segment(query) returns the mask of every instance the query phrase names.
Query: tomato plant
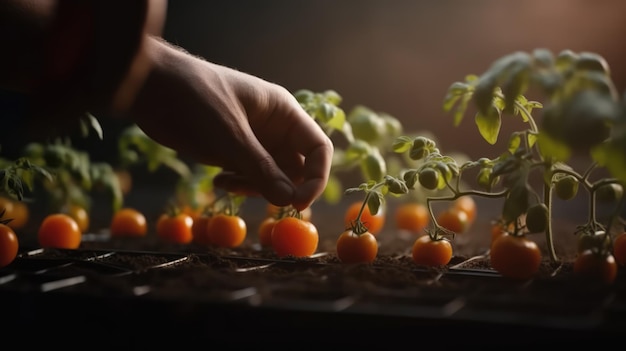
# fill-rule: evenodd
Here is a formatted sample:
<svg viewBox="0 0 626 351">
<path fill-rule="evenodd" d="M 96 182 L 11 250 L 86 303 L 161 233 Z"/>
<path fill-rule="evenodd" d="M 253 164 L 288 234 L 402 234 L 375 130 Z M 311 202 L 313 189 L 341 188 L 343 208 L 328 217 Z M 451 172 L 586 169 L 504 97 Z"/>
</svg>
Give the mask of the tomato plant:
<svg viewBox="0 0 626 351">
<path fill-rule="evenodd" d="M 111 237 L 142 237 L 146 235 L 148 227 L 146 218 L 144 214 L 135 208 L 126 207 L 119 210 L 114 213 L 109 226 L 110 233 Z"/>
<path fill-rule="evenodd" d="M 382 230 L 386 220 L 386 215 L 384 206 L 380 206 L 374 214 L 370 211 L 370 207 L 364 202 L 357 201 L 350 204 L 345 213 L 344 220 L 344 224 L 346 228 L 350 228 L 356 220 L 360 220 L 368 229 L 371 234 L 376 235 Z"/>
<path fill-rule="evenodd" d="M 573 271 L 580 276 L 590 280 L 610 284 L 614 282 L 617 275 L 618 265 L 613 255 L 606 251 L 586 250 L 578 254 L 578 255 L 574 262 Z"/>
<path fill-rule="evenodd" d="M 423 204 L 415 202 L 407 202 L 398 205 L 395 213 L 396 229 L 405 230 L 419 235 L 425 228 L 427 228 L 430 222 L 430 214 L 427 207 Z"/>
<path fill-rule="evenodd" d="M 244 241 L 247 235 L 247 225 L 244 219 L 238 215 L 234 214 L 218 213 L 212 217 L 207 226 L 207 231 L 209 238 L 209 242 L 219 247 L 233 248 L 241 245 Z"/>
<path fill-rule="evenodd" d="M 425 235 L 416 239 L 412 247 L 412 259 L 415 264 L 427 266 L 442 266 L 448 264 L 452 257 L 453 252 L 451 243 L 448 239 L 441 237 L 433 237 L 430 235 Z"/>
<path fill-rule="evenodd" d="M 307 257 L 313 255 L 317 249 L 319 241 L 319 235 L 316 226 L 311 222 L 292 216 L 288 216 L 278 220 L 275 224 L 271 236 L 272 248 L 279 257 L 291 256 L 298 257 Z"/>
<path fill-rule="evenodd" d="M 503 276 L 506 277 L 521 280 L 526 280 L 532 278 L 538 271 L 540 267 L 542 258 L 541 251 L 538 245 L 523 234 L 507 234 L 502 235 L 492 244 L 490 254 L 491 266 Z"/>
<path fill-rule="evenodd" d="M 50 248 L 75 249 L 79 247 L 82 239 L 82 233 L 76 221 L 69 215 L 62 213 L 54 213 L 46 216 L 41 223 L 37 232 L 38 242 L 41 247 Z"/>
<path fill-rule="evenodd" d="M 3 223 L 0 223 L 0 268 L 4 267 L 10 264 L 17 256 L 18 251 L 19 247 L 19 242 L 17 236 L 12 228 L 7 225 Z"/>
<path fill-rule="evenodd" d="M 177 244 L 187 244 L 191 242 L 193 238 L 192 228 L 193 224 L 193 218 L 188 214 L 181 212 L 174 212 L 172 213 L 164 213 L 157 219 L 156 230 L 157 235 L 163 242 Z"/>
</svg>

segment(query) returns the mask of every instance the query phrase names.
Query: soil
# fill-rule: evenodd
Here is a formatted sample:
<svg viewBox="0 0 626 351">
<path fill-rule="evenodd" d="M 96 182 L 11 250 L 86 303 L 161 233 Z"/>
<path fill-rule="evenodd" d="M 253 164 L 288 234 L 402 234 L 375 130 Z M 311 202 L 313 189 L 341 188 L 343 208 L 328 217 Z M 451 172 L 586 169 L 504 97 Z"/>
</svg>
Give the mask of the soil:
<svg viewBox="0 0 626 351">
<path fill-rule="evenodd" d="M 43 337 L 28 342 L 51 342 L 42 335 L 71 336 L 81 340 L 88 338 L 97 345 L 153 346 L 218 343 L 224 348 L 265 343 L 280 346 L 370 346 L 391 346 L 422 342 L 464 346 L 490 346 L 495 341 L 513 337 L 516 345 L 538 342 L 557 345 L 613 342 L 626 325 L 626 273 L 620 271 L 617 281 L 610 286 L 583 281 L 572 273 L 572 236 L 574 225 L 571 220 L 558 222 L 555 228 L 560 262 L 551 262 L 545 253 L 540 273 L 528 282 L 513 281 L 502 277 L 490 267 L 487 245 L 491 214 L 483 213 L 470 231 L 454 238 L 454 258 L 447 266 L 433 268 L 417 266 L 411 261 L 409 249 L 416 236 L 394 230 L 390 221 L 378 236 L 380 247 L 378 258 L 371 264 L 343 265 L 334 254 L 334 242 L 341 227 L 337 211 L 330 207 L 315 207 L 313 221 L 317 223 L 321 239 L 317 254 L 308 258 L 279 258 L 256 244 L 255 224 L 264 216 L 261 205 L 247 209 L 249 233 L 244 245 L 235 249 L 204 248 L 191 245 L 163 245 L 151 233 L 145 238 L 112 240 L 105 229 L 87 234 L 78 250 L 42 249 L 24 243 L 18 257 L 12 264 L 0 270 L 0 309 L 10 331 L 34 330 Z M 571 216 L 573 209 L 563 208 Z M 541 236 L 536 240 L 544 247 Z"/>
</svg>

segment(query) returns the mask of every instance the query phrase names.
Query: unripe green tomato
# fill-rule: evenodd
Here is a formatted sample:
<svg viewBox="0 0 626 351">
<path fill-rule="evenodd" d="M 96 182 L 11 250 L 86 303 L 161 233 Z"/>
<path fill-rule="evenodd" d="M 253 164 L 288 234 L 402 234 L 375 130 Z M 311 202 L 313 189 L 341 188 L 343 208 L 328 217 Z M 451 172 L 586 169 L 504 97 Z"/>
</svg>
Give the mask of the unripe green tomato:
<svg viewBox="0 0 626 351">
<path fill-rule="evenodd" d="M 433 190 L 437 188 L 439 184 L 439 179 L 440 175 L 438 171 L 432 168 L 425 168 L 420 170 L 418 178 L 420 184 L 423 187 L 430 190 Z"/>
<path fill-rule="evenodd" d="M 542 232 L 546 230 L 549 219 L 549 213 L 548 209 L 546 205 L 542 203 L 538 203 L 529 207 L 526 214 L 526 227 L 530 233 L 535 233 Z"/>
<path fill-rule="evenodd" d="M 555 185 L 554 189 L 556 196 L 562 200 L 570 200 L 576 196 L 578 192 L 579 185 L 579 181 L 574 176 L 570 175 L 566 175 L 558 180 Z"/>
<path fill-rule="evenodd" d="M 348 121 L 352 128 L 353 134 L 355 138 L 374 144 L 383 138 L 387 131 L 387 127 L 384 120 L 375 113 L 366 108 L 362 107 L 361 108 L 357 107 L 349 117 Z"/>
<path fill-rule="evenodd" d="M 623 188 L 620 184 L 614 183 L 609 183 L 611 184 L 606 184 L 599 187 L 595 192 L 596 200 L 600 201 L 604 203 L 612 203 L 620 199 L 623 195 Z"/>
</svg>

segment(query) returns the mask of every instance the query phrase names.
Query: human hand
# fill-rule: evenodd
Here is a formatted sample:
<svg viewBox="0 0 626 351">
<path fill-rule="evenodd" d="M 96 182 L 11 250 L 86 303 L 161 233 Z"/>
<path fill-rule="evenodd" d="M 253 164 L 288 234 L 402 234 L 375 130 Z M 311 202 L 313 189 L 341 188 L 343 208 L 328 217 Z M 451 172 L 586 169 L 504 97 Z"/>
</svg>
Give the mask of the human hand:
<svg viewBox="0 0 626 351">
<path fill-rule="evenodd" d="M 150 38 L 146 49 L 154 67 L 130 111 L 137 124 L 153 139 L 201 163 L 219 166 L 224 170 L 214 179 L 215 185 L 230 191 L 248 194 L 260 194 L 277 206 L 291 205 L 300 210 L 305 209 L 322 193 L 328 180 L 333 150 L 333 143 L 317 124 L 300 106 L 293 96 L 284 88 L 251 75 L 205 61 L 182 51 L 156 38 Z"/>
</svg>

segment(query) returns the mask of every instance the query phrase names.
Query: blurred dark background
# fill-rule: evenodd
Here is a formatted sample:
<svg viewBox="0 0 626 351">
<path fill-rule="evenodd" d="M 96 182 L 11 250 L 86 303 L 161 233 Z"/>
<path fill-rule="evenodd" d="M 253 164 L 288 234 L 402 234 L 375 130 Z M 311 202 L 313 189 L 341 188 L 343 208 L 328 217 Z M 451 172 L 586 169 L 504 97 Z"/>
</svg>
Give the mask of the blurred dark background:
<svg viewBox="0 0 626 351">
<path fill-rule="evenodd" d="M 216 1 L 188 0 L 169 2 L 167 20 L 163 34 L 166 39 L 196 55 L 253 74 L 282 85 L 291 91 L 306 88 L 315 91 L 333 89 L 343 97 L 342 107 L 347 111 L 357 104 L 363 104 L 377 111 L 389 113 L 401 120 L 407 132 L 429 130 L 437 136 L 444 150 L 461 150 L 472 157 L 497 154 L 501 148 L 488 146 L 479 135 L 469 115 L 457 129 L 452 126 L 452 117 L 442 112 L 441 104 L 448 86 L 468 74 L 481 74 L 497 58 L 518 50 L 530 51 L 536 48 L 547 48 L 557 53 L 565 49 L 596 52 L 607 59 L 619 90 L 623 91 L 626 84 L 626 49 L 623 45 L 623 35 L 626 31 L 626 2 L 619 0 L 536 0 L 514 1 L 482 0 L 467 1 L 463 0 L 414 1 L 338 0 L 293 1 L 287 0 L 238 0 Z M 87 148 L 95 160 L 109 160 L 116 156 L 115 134 L 126 126 L 126 122 L 99 116 L 105 131 L 105 140 L 77 140 L 76 145 Z M 27 140 L 10 132 L 10 128 L 3 128 L 0 140 L 4 156 L 13 156 Z M 4 123 L 19 116 L 22 100 L 21 96 L 4 93 L 1 103 Z M 515 128 L 514 124 L 504 122 L 504 128 Z"/>
</svg>

